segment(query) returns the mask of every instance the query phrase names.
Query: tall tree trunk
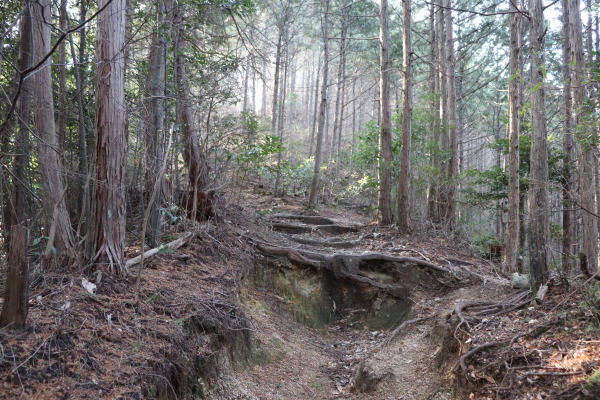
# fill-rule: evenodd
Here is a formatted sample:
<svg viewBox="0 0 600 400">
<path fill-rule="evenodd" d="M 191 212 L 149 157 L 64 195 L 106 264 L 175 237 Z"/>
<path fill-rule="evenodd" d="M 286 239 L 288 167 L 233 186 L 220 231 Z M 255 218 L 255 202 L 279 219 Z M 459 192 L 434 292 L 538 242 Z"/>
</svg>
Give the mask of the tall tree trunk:
<svg viewBox="0 0 600 400">
<path fill-rule="evenodd" d="M 87 260 L 106 272 L 119 274 L 124 263 L 125 219 L 126 207 L 125 199 L 126 183 L 127 148 L 126 115 L 124 88 L 124 56 L 123 52 L 125 41 L 125 0 L 112 0 L 98 20 L 96 65 L 97 69 L 96 96 L 96 138 L 93 152 L 91 209 L 86 247 Z M 99 0 L 98 8 L 104 7 L 110 0 Z"/>
<path fill-rule="evenodd" d="M 345 62 L 345 47 L 347 30 L 345 1 L 341 0 L 340 5 L 342 13 L 341 20 L 340 45 L 339 50 L 339 58 L 337 76 L 336 99 L 335 103 L 333 131 L 329 156 L 329 165 L 328 169 L 334 169 L 335 155 L 334 153 L 338 145 L 338 134 L 341 130 L 342 118 L 341 116 L 343 107 L 344 78 Z"/>
<path fill-rule="evenodd" d="M 321 89 L 321 96 L 316 143 L 314 168 L 312 181 L 308 204 L 308 208 L 316 209 L 317 205 L 317 197 L 319 189 L 320 179 L 320 171 L 322 156 L 322 148 L 324 132 L 325 120 L 327 109 L 327 90 L 328 80 L 329 58 L 328 43 L 329 39 L 328 34 L 329 4 L 330 0 L 322 0 L 324 10 L 324 14 L 322 30 L 324 43 L 323 70 L 323 75 Z"/>
<path fill-rule="evenodd" d="M 522 76 L 519 67 L 519 60 L 521 56 L 521 42 L 520 31 L 521 17 L 518 13 L 515 3 L 511 1 L 509 7 L 511 14 L 509 15 L 510 27 L 510 35 L 509 94 L 509 164 L 508 173 L 509 177 L 508 196 L 508 231 L 504 262 L 506 272 L 512 273 L 517 271 L 517 256 L 519 244 L 519 178 L 520 150 L 519 146 L 520 126 L 520 88 Z"/>
<path fill-rule="evenodd" d="M 42 192 L 45 227 L 45 232 L 51 232 L 50 226 L 55 225 L 55 237 L 51 238 L 60 260 L 70 254 L 73 243 L 73 238 L 69 215 L 65 204 L 64 195 L 63 166 L 61 162 L 59 140 L 56 131 L 53 97 L 52 82 L 51 58 L 33 75 L 36 94 L 33 98 L 33 108 L 35 125 L 38 137 L 38 152 Z M 34 64 L 39 63 L 45 55 L 49 53 L 51 48 L 51 32 L 49 23 L 45 22 L 51 20 L 50 0 L 40 0 L 32 3 L 33 38 L 34 48 Z"/>
<path fill-rule="evenodd" d="M 154 197 L 149 220 L 148 238 L 150 247 L 156 247 L 161 236 L 160 221 L 160 209 L 163 177 L 159 175 L 163 157 L 164 121 L 165 72 L 166 68 L 164 58 L 166 43 L 163 26 L 165 10 L 164 1 L 160 0 L 157 3 L 155 32 L 153 33 L 152 48 L 150 52 L 149 68 L 147 80 L 147 92 L 152 95 L 147 107 L 145 139 L 146 139 L 146 150 L 149 167 L 149 178 L 146 185 L 146 192 L 151 194 L 157 181 L 158 183 L 157 195 Z"/>
<path fill-rule="evenodd" d="M 284 31 L 284 27 L 279 27 L 278 34 L 278 39 L 276 49 L 275 72 L 272 105 L 271 128 L 273 134 L 276 130 L 277 122 L 278 98 L 280 75 L 282 52 L 282 45 Z"/>
<path fill-rule="evenodd" d="M 456 98 L 455 77 L 455 60 L 453 38 L 451 0 L 445 0 L 445 24 L 446 46 L 446 68 L 447 90 L 447 117 L 448 137 L 450 156 L 447 174 L 448 179 L 446 192 L 447 194 L 445 220 L 448 230 L 454 231 L 456 223 L 456 192 L 458 169 L 458 138 Z"/>
<path fill-rule="evenodd" d="M 435 11 L 436 7 L 435 2 L 430 3 L 429 24 L 429 38 L 430 42 L 429 63 L 429 86 L 432 98 L 431 103 L 431 108 L 432 120 L 430 125 L 430 129 L 432 136 L 432 147 L 430 155 L 430 164 L 435 172 L 439 163 L 438 149 L 439 135 L 439 108 L 440 104 L 439 91 L 439 76 L 437 72 L 438 60 L 437 51 L 436 20 Z M 427 194 L 427 218 L 433 222 L 439 222 L 438 203 L 438 179 L 433 173 L 428 185 Z"/>
<path fill-rule="evenodd" d="M 262 117 L 265 121 L 266 119 L 267 97 L 267 93 L 266 72 L 266 63 L 263 59 L 262 70 L 262 74 L 261 78 L 263 83 L 262 89 L 261 108 Z"/>
<path fill-rule="evenodd" d="M 79 222 L 81 236 L 85 236 L 87 232 L 87 221 L 90 209 L 89 182 L 87 178 L 88 174 L 88 161 L 84 110 L 83 103 L 83 74 L 82 59 L 77 56 L 72 36 L 69 39 L 70 46 L 74 67 L 74 71 L 77 93 L 78 119 L 78 158 L 79 166 L 78 171 L 80 176 L 77 182 L 77 197 L 79 202 L 78 215 L 82 216 L 83 220 Z M 82 42 L 85 43 L 85 34 L 84 32 Z"/>
<path fill-rule="evenodd" d="M 443 0 L 437 0 L 438 9 L 437 12 L 437 38 L 438 50 L 437 54 L 438 58 L 438 80 L 439 102 L 439 117 L 438 144 L 440 152 L 445 151 L 449 148 L 447 129 L 447 104 L 446 55 L 446 43 L 445 14 L 450 10 L 446 10 L 443 5 Z M 437 165 L 442 184 L 438 188 L 437 196 L 439 219 L 440 221 L 446 221 L 448 203 L 447 182 L 447 173 L 448 165 L 447 161 L 440 160 Z"/>
<path fill-rule="evenodd" d="M 531 130 L 530 183 L 529 212 L 530 220 L 529 225 L 530 267 L 531 281 L 535 292 L 539 285 L 546 282 L 548 276 L 547 253 L 549 242 L 549 206 L 548 171 L 548 154 L 547 143 L 544 70 L 545 66 L 545 32 L 542 0 L 530 0 L 529 5 L 531 21 L 530 33 L 531 51 L 531 82 L 532 90 L 531 105 L 532 125 Z"/>
<path fill-rule="evenodd" d="M 319 90 L 319 84 L 321 68 L 321 54 L 320 52 L 317 64 L 317 73 L 315 83 L 314 103 L 314 107 L 312 115 L 312 124 L 310 142 L 309 155 L 309 159 L 313 154 L 313 150 L 315 133 L 318 117 L 317 113 L 318 111 L 319 98 L 318 94 Z"/>
<path fill-rule="evenodd" d="M 572 190 L 574 190 L 572 169 L 574 160 L 573 153 L 574 142 L 573 135 L 573 111 L 571 81 L 571 49 L 569 35 L 569 26 L 570 22 L 569 9 L 567 0 L 562 0 L 562 35 L 563 71 L 563 151 L 564 155 L 563 160 L 563 211 L 562 262 L 563 272 L 567 274 L 574 270 L 573 248 L 575 235 L 575 213 L 571 210 L 574 206 Z"/>
<path fill-rule="evenodd" d="M 250 62 L 251 56 L 249 52 L 246 57 L 246 65 L 245 72 L 244 85 L 244 89 L 243 102 L 242 111 L 245 112 L 247 111 L 249 93 L 249 84 Z"/>
<path fill-rule="evenodd" d="M 66 137 L 67 123 L 67 110 L 66 69 L 66 41 L 62 41 L 59 45 L 58 52 L 58 70 L 59 86 L 58 97 L 59 109 L 57 122 L 59 151 L 61 156 L 61 162 L 65 162 L 63 157 Z M 59 8 L 59 24 L 60 28 L 63 32 L 67 30 L 67 0 L 61 0 Z"/>
<path fill-rule="evenodd" d="M 182 10 L 177 10 L 177 14 L 175 17 L 176 24 L 178 28 L 175 41 L 175 54 L 177 54 L 175 60 L 175 85 L 177 89 L 178 97 L 176 109 L 176 119 L 183 139 L 184 147 L 184 160 L 185 166 L 188 170 L 188 190 L 204 190 L 208 182 L 208 166 L 204 155 L 200 146 L 199 136 L 194 119 L 192 107 L 192 102 L 187 74 L 186 59 L 182 53 L 184 44 L 184 28 L 182 23 Z"/>
<path fill-rule="evenodd" d="M 391 189 L 390 185 L 391 173 L 392 144 L 391 135 L 390 91 L 389 72 L 390 68 L 389 51 L 388 5 L 387 0 L 380 0 L 380 93 L 381 137 L 380 170 L 379 174 L 380 178 L 379 197 L 379 213 L 382 225 L 388 225 L 392 223 L 393 216 L 391 210 Z"/>
<path fill-rule="evenodd" d="M 585 78 L 585 64 L 583 48 L 582 21 L 581 22 L 580 4 L 579 0 L 568 0 L 571 54 L 571 62 L 573 74 L 572 84 L 573 90 L 573 109 L 575 113 L 575 132 L 577 132 L 578 158 L 578 166 L 582 214 L 583 242 L 583 250 L 582 259 L 580 264 L 585 274 L 594 274 L 598 269 L 598 225 L 596 207 L 596 201 L 594 161 L 594 145 L 588 142 L 591 135 L 591 128 L 585 119 L 589 111 L 586 106 L 587 92 L 584 82 Z"/>
<path fill-rule="evenodd" d="M 26 222 L 25 214 L 28 192 L 26 174 L 26 170 L 29 160 L 29 134 L 31 115 L 32 77 L 27 77 L 22 84 L 22 93 L 18 101 L 16 109 L 18 120 L 18 132 L 16 133 L 15 142 L 13 150 L 14 154 L 13 171 L 13 192 L 9 207 L 4 210 L 4 221 L 6 229 L 11 228 L 16 225 L 21 225 L 25 226 Z M 19 70 L 23 71 L 29 68 L 32 64 L 33 50 L 31 2 L 28 0 L 21 19 L 20 24 L 19 54 L 18 65 Z"/>
<path fill-rule="evenodd" d="M 293 133 L 295 105 L 296 75 L 297 70 L 296 67 L 296 58 L 294 57 L 294 53 L 293 46 L 290 45 L 289 54 L 288 56 L 290 65 L 290 80 L 289 103 L 289 115 L 287 119 L 288 125 L 288 132 Z"/>
<path fill-rule="evenodd" d="M 404 72 L 403 87 L 402 126 L 402 150 L 399 185 L 398 190 L 398 220 L 397 225 L 400 232 L 404 233 L 408 232 L 410 221 L 410 182 L 411 159 L 412 109 L 413 76 L 412 57 L 411 0 L 403 0 L 403 66 Z"/>
<path fill-rule="evenodd" d="M 285 104 L 288 74 L 289 58 L 287 34 L 286 34 L 284 46 L 282 50 L 283 64 L 283 73 L 281 77 L 280 88 L 280 96 L 277 126 L 277 133 L 280 143 L 284 142 L 285 109 Z M 283 151 L 279 151 L 277 155 L 277 169 L 274 193 L 277 195 L 280 193 L 280 189 L 282 174 L 282 161 Z"/>
</svg>

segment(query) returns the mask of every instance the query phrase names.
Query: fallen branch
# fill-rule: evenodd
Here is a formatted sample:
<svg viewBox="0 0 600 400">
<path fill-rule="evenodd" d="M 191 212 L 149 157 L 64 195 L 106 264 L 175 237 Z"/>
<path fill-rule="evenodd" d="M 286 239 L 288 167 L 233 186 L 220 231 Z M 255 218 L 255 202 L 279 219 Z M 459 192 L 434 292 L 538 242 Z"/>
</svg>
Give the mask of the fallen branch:
<svg viewBox="0 0 600 400">
<path fill-rule="evenodd" d="M 167 248 L 176 249 L 186 244 L 195 234 L 192 232 L 188 232 L 178 239 L 166 244 L 157 247 L 147 251 L 143 255 L 144 259 L 149 258 L 159 253 L 162 249 Z M 126 261 L 126 267 L 129 268 L 136 265 L 141 262 L 142 254 L 135 257 Z"/>
</svg>

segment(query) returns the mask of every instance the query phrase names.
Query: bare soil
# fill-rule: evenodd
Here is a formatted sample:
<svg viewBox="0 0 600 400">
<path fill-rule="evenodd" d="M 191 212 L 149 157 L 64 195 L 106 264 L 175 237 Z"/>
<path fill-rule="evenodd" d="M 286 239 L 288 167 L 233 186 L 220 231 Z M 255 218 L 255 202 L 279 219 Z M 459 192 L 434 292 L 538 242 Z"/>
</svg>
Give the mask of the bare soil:
<svg viewBox="0 0 600 400">
<path fill-rule="evenodd" d="M 468 324 L 460 324 L 455 307 L 464 300 L 494 303 L 513 298 L 516 292 L 490 262 L 471 256 L 467 243 L 457 236 L 448 236 L 430 226 L 416 227 L 410 236 L 400 236 L 394 228 L 374 225 L 371 216 L 340 209 L 321 209 L 322 219 L 278 217 L 277 213 L 302 214 L 302 199 L 247 194 L 241 204 L 220 207 L 218 222 L 196 226 L 195 236 L 185 247 L 149 258 L 143 271 L 139 304 L 135 299 L 133 274 L 120 277 L 104 276 L 92 295 L 82 285 L 82 279 L 95 279 L 79 270 L 32 273 L 30 312 L 25 330 L 0 330 L 0 398 L 82 399 L 87 398 L 128 399 L 156 398 L 163 399 L 509 399 L 597 398 L 597 388 L 587 381 L 600 364 L 599 343 L 593 327 L 594 307 L 583 307 L 589 282 L 557 280 L 542 305 L 527 300 L 502 312 L 467 308 L 461 316 Z M 424 274 L 397 276 L 388 271 L 406 271 L 404 265 L 359 271 L 359 285 L 367 301 L 338 303 L 323 294 L 324 271 L 297 264 L 288 258 L 269 256 L 258 250 L 257 242 L 325 255 L 378 253 L 398 257 L 416 258 L 449 270 L 448 278 L 428 284 L 418 280 Z M 409 308 L 401 310 L 391 295 L 378 291 L 388 285 L 404 285 L 409 292 Z M 184 225 L 172 227 L 162 239 L 167 243 L 190 229 Z M 291 233 L 272 230 L 274 222 L 304 227 Z M 388 312 L 385 328 L 372 328 L 372 316 Z M 134 238 L 126 256 L 135 257 L 139 245 Z M 331 224 L 352 229 L 319 229 Z"/>
</svg>

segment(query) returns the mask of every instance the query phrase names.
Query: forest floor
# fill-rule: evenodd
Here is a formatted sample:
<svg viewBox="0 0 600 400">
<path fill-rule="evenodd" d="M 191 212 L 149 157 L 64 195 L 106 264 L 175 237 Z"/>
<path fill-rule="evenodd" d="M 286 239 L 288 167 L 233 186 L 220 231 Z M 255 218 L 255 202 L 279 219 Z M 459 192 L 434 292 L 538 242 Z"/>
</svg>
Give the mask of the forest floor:
<svg viewBox="0 0 600 400">
<path fill-rule="evenodd" d="M 593 322 L 600 312 L 600 299 L 589 295 L 585 280 L 552 279 L 546 298 L 538 304 L 526 291 L 514 289 L 493 264 L 472 255 L 467 242 L 456 236 L 448 236 L 430 226 L 415 227 L 411 235 L 401 236 L 394 228 L 377 227 L 369 216 L 344 208 L 321 209 L 321 220 L 302 217 L 302 199 L 246 193 L 242 202 L 220 207 L 218 222 L 196 226 L 194 236 L 178 250 L 167 247 L 146 262 L 138 303 L 134 294 L 136 265 L 124 277 L 103 277 L 94 291 L 85 290 L 83 279 L 94 280 L 76 269 L 59 273 L 32 271 L 28 327 L 18 331 L 0 330 L 0 398 L 95 398 L 128 399 L 154 398 L 273 399 L 600 399 L 600 346 Z M 323 266 L 340 256 L 344 260 L 359 260 L 347 270 Z M 163 237 L 165 243 L 182 236 L 190 228 L 180 224 Z M 135 257 L 140 245 L 133 238 L 126 257 Z"/>
</svg>

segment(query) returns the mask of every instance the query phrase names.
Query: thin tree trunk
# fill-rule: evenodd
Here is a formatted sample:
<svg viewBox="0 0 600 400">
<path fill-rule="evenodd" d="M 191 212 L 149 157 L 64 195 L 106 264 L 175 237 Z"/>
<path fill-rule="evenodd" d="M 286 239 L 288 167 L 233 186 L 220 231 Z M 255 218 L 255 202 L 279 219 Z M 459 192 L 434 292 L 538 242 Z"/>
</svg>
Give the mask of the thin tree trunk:
<svg viewBox="0 0 600 400">
<path fill-rule="evenodd" d="M 124 88 L 124 56 L 123 52 L 125 41 L 125 0 L 112 0 L 98 20 L 97 42 L 96 125 L 96 137 L 93 156 L 92 177 L 93 186 L 91 200 L 92 201 L 86 247 L 87 260 L 106 272 L 119 274 L 124 263 L 125 219 L 126 207 L 125 199 L 126 185 L 127 146 L 126 115 Z M 111 0 L 100 0 L 97 7 L 103 7 Z"/>
<path fill-rule="evenodd" d="M 562 0 L 562 30 L 563 76 L 563 151 L 564 155 L 563 160 L 563 203 L 562 222 L 563 226 L 562 249 L 562 262 L 563 272 L 568 274 L 574 270 L 573 247 L 575 235 L 575 213 L 571 209 L 574 207 L 572 191 L 574 187 L 572 170 L 574 158 L 573 153 L 574 142 L 573 135 L 573 111 L 571 81 L 571 49 L 569 35 L 569 26 L 570 22 L 569 9 L 567 0 Z"/>
<path fill-rule="evenodd" d="M 519 244 L 519 196 L 519 178 L 520 150 L 519 146 L 520 126 L 520 88 L 522 76 L 519 67 L 519 60 L 521 56 L 521 41 L 520 32 L 521 16 L 517 12 L 516 4 L 511 1 L 508 9 L 513 12 L 509 15 L 510 23 L 510 32 L 509 97 L 509 164 L 508 173 L 509 177 L 508 196 L 508 230 L 504 262 L 505 271 L 510 273 L 517 272 L 517 256 Z"/>
<path fill-rule="evenodd" d="M 322 155 L 322 148 L 324 132 L 325 116 L 327 105 L 328 65 L 329 52 L 328 49 L 328 43 L 329 39 L 328 34 L 329 4 L 330 0 L 322 0 L 324 10 L 323 27 L 322 27 L 324 46 L 323 78 L 321 88 L 321 93 L 320 110 L 318 122 L 318 128 L 316 141 L 315 158 L 313 177 L 309 196 L 308 207 L 314 209 L 317 207 L 317 197 L 320 181 L 320 171 Z"/>
<path fill-rule="evenodd" d="M 262 74 L 261 78 L 263 83 L 262 92 L 262 99 L 261 97 L 262 104 L 261 106 L 262 118 L 266 120 L 267 96 L 266 71 L 266 63 L 267 62 L 263 61 L 262 70 Z"/>
<path fill-rule="evenodd" d="M 391 200 L 391 189 L 390 185 L 391 173 L 392 144 L 391 135 L 390 93 L 389 70 L 390 70 L 389 47 L 388 6 L 387 0 L 380 0 L 380 93 L 381 137 L 380 170 L 379 174 L 380 178 L 379 197 L 379 213 L 382 225 L 388 225 L 392 223 Z"/>
<path fill-rule="evenodd" d="M 399 184 L 398 191 L 398 221 L 397 225 L 400 232 L 405 233 L 408 231 L 410 222 L 410 183 L 411 159 L 412 109 L 413 76 L 412 55 L 412 34 L 411 11 L 411 0 L 403 0 L 403 63 L 404 74 L 403 85 L 402 130 L 402 153 Z"/>
<path fill-rule="evenodd" d="M 334 168 L 335 156 L 334 152 L 337 146 L 338 133 L 341 129 L 341 104 L 343 101 L 344 73 L 346 32 L 347 32 L 346 19 L 346 7 L 344 7 L 345 1 L 341 0 L 340 2 L 340 6 L 342 10 L 340 39 L 339 56 L 337 76 L 336 99 L 335 103 L 334 118 L 333 131 L 329 156 L 329 163 L 328 170 Z"/>
<path fill-rule="evenodd" d="M 59 87 L 58 98 L 59 108 L 57 121 L 58 137 L 58 144 L 62 162 L 64 162 L 64 157 L 63 157 L 66 137 L 67 123 L 66 70 L 66 41 L 62 41 L 59 45 L 58 52 L 58 67 Z M 66 9 L 67 0 L 61 0 L 59 8 L 59 24 L 60 28 L 63 32 L 67 30 L 67 7 Z"/>
<path fill-rule="evenodd" d="M 531 51 L 531 84 L 532 88 L 531 105 L 532 124 L 531 131 L 530 182 L 529 210 L 530 222 L 529 221 L 530 270 L 532 287 L 534 291 L 542 284 L 546 282 L 548 276 L 547 255 L 549 240 L 549 209 L 548 174 L 548 156 L 546 122 L 544 69 L 545 57 L 545 32 L 542 0 L 530 0 L 529 5 L 531 21 L 530 33 Z"/>
<path fill-rule="evenodd" d="M 288 125 L 288 132 L 293 133 L 295 99 L 296 73 L 296 60 L 294 56 L 293 49 L 291 49 L 288 56 L 290 65 L 290 80 L 289 103 L 289 115 L 287 119 Z"/>
<path fill-rule="evenodd" d="M 287 35 L 286 34 L 284 46 L 282 50 L 282 57 L 285 57 L 283 61 L 283 75 L 281 76 L 280 89 L 280 96 L 278 116 L 277 132 L 280 143 L 284 142 L 285 109 L 285 104 L 287 84 L 288 72 L 289 59 Z M 282 161 L 283 151 L 279 151 L 277 155 L 277 169 L 275 187 L 274 191 L 275 195 L 278 195 L 280 191 L 282 172 Z"/>
<path fill-rule="evenodd" d="M 279 27 L 278 40 L 276 49 L 275 72 L 272 105 L 271 128 L 272 132 L 276 132 L 277 122 L 278 98 L 280 75 L 282 51 L 282 43 L 284 31 L 283 27 Z"/>
<path fill-rule="evenodd" d="M 242 111 L 245 112 L 247 111 L 249 92 L 248 94 L 249 88 L 249 82 L 250 62 L 250 58 L 251 56 L 249 52 L 246 57 L 246 66 L 245 70 L 244 87 L 244 91 L 243 102 Z"/>
<path fill-rule="evenodd" d="M 317 113 L 318 111 L 319 98 L 318 94 L 319 90 L 319 84 L 321 68 L 321 52 L 319 55 L 317 66 L 317 73 L 315 83 L 314 101 L 314 105 L 312 121 L 311 135 L 310 139 L 309 158 L 313 156 L 313 149 L 315 133 L 318 117 Z"/>
</svg>

